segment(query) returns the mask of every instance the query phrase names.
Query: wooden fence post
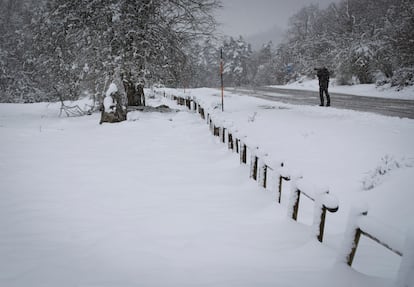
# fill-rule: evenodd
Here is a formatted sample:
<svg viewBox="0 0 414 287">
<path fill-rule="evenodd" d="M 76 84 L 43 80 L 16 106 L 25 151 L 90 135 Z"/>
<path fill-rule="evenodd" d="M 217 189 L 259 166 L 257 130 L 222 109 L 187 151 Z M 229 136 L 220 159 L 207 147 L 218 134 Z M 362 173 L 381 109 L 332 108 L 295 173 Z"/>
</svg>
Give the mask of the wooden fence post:
<svg viewBox="0 0 414 287">
<path fill-rule="evenodd" d="M 244 144 L 241 144 L 241 151 L 240 155 L 241 161 L 242 163 L 246 164 L 247 160 L 247 148 L 246 144 L 242 143 Z"/>
<path fill-rule="evenodd" d="M 361 229 L 358 227 L 356 227 L 355 233 L 354 235 L 352 248 L 350 252 L 347 256 L 347 264 L 352 267 L 352 263 L 354 259 L 359 242 L 361 234 Z M 369 213 L 366 211 L 364 212 L 363 212 L 360 214 L 365 216 Z"/>
<path fill-rule="evenodd" d="M 279 193 L 278 196 L 278 203 L 281 203 L 282 187 L 283 180 L 288 181 L 290 181 L 290 177 L 286 177 L 281 175 L 279 176 L 278 193 Z"/>
<path fill-rule="evenodd" d="M 356 253 L 357 247 L 358 246 L 361 234 L 361 229 L 359 228 L 358 227 L 355 231 L 355 235 L 353 241 L 353 247 L 350 253 L 348 254 L 347 259 L 347 264 L 351 267 Z"/>
<path fill-rule="evenodd" d="M 236 148 L 236 153 L 239 153 L 239 145 L 240 141 L 237 137 L 235 142 Z"/>
<path fill-rule="evenodd" d="M 299 208 L 299 203 L 301 191 L 298 189 L 295 190 L 297 191 L 293 191 L 296 193 L 296 197 L 294 207 L 293 205 L 292 219 L 296 221 L 297 221 L 298 212 Z"/>
<path fill-rule="evenodd" d="M 234 150 L 234 148 L 233 137 L 231 133 L 229 131 L 228 136 L 228 148 L 232 150 Z"/>
<path fill-rule="evenodd" d="M 220 136 L 220 128 L 215 126 L 214 124 L 214 136 Z"/>
<path fill-rule="evenodd" d="M 198 104 L 198 110 L 200 115 L 202 119 L 205 119 L 204 109 L 199 105 L 201 104 Z"/>
<path fill-rule="evenodd" d="M 255 180 L 257 180 L 258 168 L 258 157 L 255 155 L 253 155 L 251 159 L 251 177 Z"/>
<path fill-rule="evenodd" d="M 262 178 L 263 188 L 265 188 L 266 190 L 267 184 L 267 170 L 268 168 L 266 164 L 264 164 L 263 167 L 263 180 Z"/>
<path fill-rule="evenodd" d="M 319 233 L 317 237 L 318 241 L 321 242 L 323 241 L 324 229 L 326 217 L 326 210 L 327 210 L 325 206 L 323 204 L 322 208 L 320 220 L 319 227 Z"/>
<path fill-rule="evenodd" d="M 278 203 L 281 203 L 282 185 L 282 182 L 283 178 L 280 174 L 279 178 L 279 182 L 278 189 L 279 193 L 278 198 Z"/>
</svg>

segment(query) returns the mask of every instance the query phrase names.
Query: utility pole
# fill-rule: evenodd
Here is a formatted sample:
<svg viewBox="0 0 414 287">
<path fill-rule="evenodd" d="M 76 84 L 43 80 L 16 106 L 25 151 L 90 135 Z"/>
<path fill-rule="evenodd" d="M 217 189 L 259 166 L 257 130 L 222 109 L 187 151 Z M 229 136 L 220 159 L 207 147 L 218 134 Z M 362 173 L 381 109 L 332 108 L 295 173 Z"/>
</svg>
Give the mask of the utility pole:
<svg viewBox="0 0 414 287">
<path fill-rule="evenodd" d="M 224 92 L 223 75 L 223 50 L 221 47 L 220 52 L 220 69 L 221 85 L 221 99 L 222 113 L 224 110 Z"/>
</svg>

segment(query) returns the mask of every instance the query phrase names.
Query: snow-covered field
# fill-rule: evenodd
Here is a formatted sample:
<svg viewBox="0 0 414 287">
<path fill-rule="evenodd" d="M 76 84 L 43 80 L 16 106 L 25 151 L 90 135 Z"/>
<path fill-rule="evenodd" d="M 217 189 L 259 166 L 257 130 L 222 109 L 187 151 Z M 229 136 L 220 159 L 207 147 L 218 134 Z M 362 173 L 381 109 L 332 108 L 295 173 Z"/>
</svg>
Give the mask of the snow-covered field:
<svg viewBox="0 0 414 287">
<path fill-rule="evenodd" d="M 125 123 L 99 125 L 99 114 L 77 118 L 59 118 L 59 104 L 0 104 L 0 133 L 2 141 L 0 154 L 0 286 L 238 286 L 394 286 L 401 258 L 362 236 L 352 269 L 348 267 L 340 254 L 349 212 L 352 206 L 367 202 L 370 216 L 389 226 L 401 239 L 411 227 L 414 213 L 412 208 L 414 175 L 414 121 L 342 110 L 288 105 L 226 94 L 224 112 L 216 108 L 221 98 L 216 90 L 199 89 L 189 91 L 165 90 L 170 94 L 196 97 L 217 123 L 225 125 L 252 147 L 258 146 L 260 153 L 267 153 L 269 162 L 283 161 L 290 175 L 300 175 L 312 186 L 326 188 L 339 199 L 339 212 L 327 215 L 325 239 L 322 244 L 317 241 L 312 230 L 313 204 L 305 198 L 301 199 L 298 223 L 286 217 L 291 183 L 285 182 L 281 206 L 276 201 L 276 181 L 265 190 L 249 177 L 249 166 L 240 165 L 238 156 L 213 136 L 199 115 L 167 99 L 157 98 L 149 101 L 150 105 L 166 104 L 181 111 L 169 113 L 130 113 Z"/>
</svg>

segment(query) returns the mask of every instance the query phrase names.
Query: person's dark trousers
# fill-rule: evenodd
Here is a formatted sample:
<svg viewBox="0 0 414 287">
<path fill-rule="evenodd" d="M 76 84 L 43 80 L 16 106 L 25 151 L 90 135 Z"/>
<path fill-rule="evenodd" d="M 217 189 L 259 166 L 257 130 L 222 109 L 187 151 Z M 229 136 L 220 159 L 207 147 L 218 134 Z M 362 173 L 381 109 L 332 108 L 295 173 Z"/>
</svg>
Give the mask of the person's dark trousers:
<svg viewBox="0 0 414 287">
<path fill-rule="evenodd" d="M 328 88 L 322 87 L 321 86 L 319 91 L 320 97 L 320 104 L 321 102 L 320 106 L 324 106 L 324 94 L 326 95 L 327 101 L 327 106 L 330 106 L 330 96 L 328 92 Z"/>
</svg>

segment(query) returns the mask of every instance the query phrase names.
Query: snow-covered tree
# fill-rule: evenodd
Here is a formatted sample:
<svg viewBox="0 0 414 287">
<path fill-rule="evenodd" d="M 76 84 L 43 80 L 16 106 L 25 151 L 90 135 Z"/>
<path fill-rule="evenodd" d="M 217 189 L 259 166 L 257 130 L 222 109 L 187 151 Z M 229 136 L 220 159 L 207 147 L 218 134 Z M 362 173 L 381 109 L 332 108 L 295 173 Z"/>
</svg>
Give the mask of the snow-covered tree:
<svg viewBox="0 0 414 287">
<path fill-rule="evenodd" d="M 32 40 L 33 36 L 31 32 L 28 28 L 31 23 L 34 7 L 41 7 L 44 1 L 24 0 L 0 0 L 0 96 L 0 101 L 8 102 L 17 100 L 23 102 L 31 102 L 40 99 L 36 97 L 37 90 L 36 85 L 33 79 L 34 71 L 33 67 L 34 63 L 34 57 L 32 51 L 33 42 Z"/>
<path fill-rule="evenodd" d="M 110 82 L 115 82 L 126 100 L 125 89 L 128 93 L 139 83 L 150 83 L 164 81 L 177 84 L 180 80 L 180 73 L 188 61 L 187 48 L 192 42 L 209 36 L 215 28 L 215 21 L 211 12 L 220 5 L 219 0 L 73 0 L 60 0 L 38 1 L 44 4 L 25 9 L 12 3 L 32 3 L 34 0 L 1 0 L 3 15 L 15 15 L 6 10 L 14 10 L 18 13 L 28 12 L 30 16 L 25 18 L 27 24 L 21 29 L 30 35 L 20 40 L 27 48 L 28 54 L 23 57 L 25 61 L 29 60 L 33 67 L 35 83 L 30 86 L 51 97 L 77 98 L 83 89 L 94 95 L 102 95 Z M 9 89 L 12 81 L 20 78 L 5 70 L 1 77 L 1 89 Z M 0 52 L 0 61 L 9 60 L 13 45 L 2 41 Z M 13 31 L 1 34 L 4 38 L 18 32 L 19 26 L 17 22 L 12 28 L 3 30 Z M 1 16 L 2 24 L 8 22 L 7 17 Z M 7 79 L 6 74 L 13 80 Z M 18 71 L 24 71 L 19 67 Z"/>
<path fill-rule="evenodd" d="M 279 57 L 284 57 L 277 60 L 280 71 L 289 62 L 293 63 L 297 72 L 302 75 L 313 75 L 312 68 L 318 65 L 326 65 L 334 72 L 341 83 L 350 83 L 355 79 L 361 83 L 371 83 L 376 80 L 379 73 L 390 79 L 396 71 L 402 68 L 406 71 L 412 67 L 414 62 L 413 45 L 413 36 L 414 2 L 409 0 L 343 0 L 338 3 L 333 3 L 324 10 L 320 10 L 317 6 L 311 5 L 303 8 L 290 19 L 290 25 L 288 31 L 288 36 L 284 43 L 277 48 Z M 404 73 L 409 77 L 410 73 Z"/>
<path fill-rule="evenodd" d="M 263 45 L 258 51 L 253 53 L 251 63 L 251 81 L 252 85 L 256 86 L 276 84 L 276 70 L 274 50 L 273 43 L 269 42 Z"/>
<path fill-rule="evenodd" d="M 237 40 L 231 37 L 229 40 L 224 40 L 223 46 L 224 72 L 223 70 L 225 85 L 228 86 L 239 86 L 249 84 L 248 74 L 249 74 L 248 70 L 250 67 L 249 63 L 252 52 L 251 45 L 244 40 L 241 35 Z"/>
</svg>

